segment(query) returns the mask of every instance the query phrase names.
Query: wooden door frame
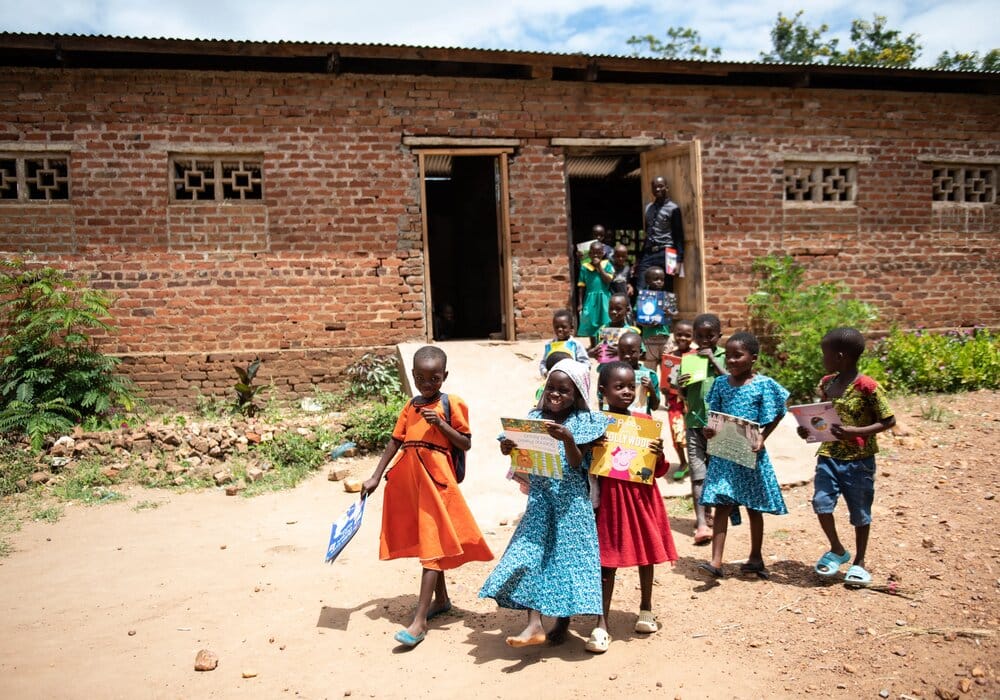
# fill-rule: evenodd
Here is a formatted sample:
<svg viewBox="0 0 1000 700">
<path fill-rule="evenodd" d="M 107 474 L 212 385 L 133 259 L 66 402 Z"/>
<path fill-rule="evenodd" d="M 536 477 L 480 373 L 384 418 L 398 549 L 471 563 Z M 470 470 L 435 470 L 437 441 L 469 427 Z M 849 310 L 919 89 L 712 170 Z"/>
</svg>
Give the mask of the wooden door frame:
<svg viewBox="0 0 1000 700">
<path fill-rule="evenodd" d="M 499 192 L 497 224 L 500 249 L 499 253 L 500 261 L 499 279 L 502 287 L 501 296 L 501 318 L 503 326 L 504 339 L 511 341 L 515 339 L 513 291 L 513 274 L 511 260 L 511 245 L 509 217 L 508 156 L 514 151 L 511 147 L 460 147 L 456 148 L 414 148 L 417 155 L 420 184 L 420 198 L 425 306 L 425 339 L 433 342 L 433 304 L 430 265 L 429 240 L 426 189 L 425 156 L 434 155 L 494 157 L 499 165 L 499 183 L 493 183 Z"/>
</svg>

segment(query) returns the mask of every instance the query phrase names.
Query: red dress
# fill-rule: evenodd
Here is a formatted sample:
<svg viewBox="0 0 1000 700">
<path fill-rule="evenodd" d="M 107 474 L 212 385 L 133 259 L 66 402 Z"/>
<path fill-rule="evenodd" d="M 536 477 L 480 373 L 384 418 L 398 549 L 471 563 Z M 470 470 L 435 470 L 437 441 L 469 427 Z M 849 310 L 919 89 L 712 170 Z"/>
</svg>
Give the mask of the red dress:
<svg viewBox="0 0 1000 700">
<path fill-rule="evenodd" d="M 678 557 L 669 524 L 668 518 L 656 480 L 666 473 L 668 465 L 662 457 L 656 463 L 654 480 L 651 485 L 600 476 L 600 505 L 596 512 L 596 519 L 602 567 L 615 568 L 657 564 L 676 561 Z"/>
</svg>

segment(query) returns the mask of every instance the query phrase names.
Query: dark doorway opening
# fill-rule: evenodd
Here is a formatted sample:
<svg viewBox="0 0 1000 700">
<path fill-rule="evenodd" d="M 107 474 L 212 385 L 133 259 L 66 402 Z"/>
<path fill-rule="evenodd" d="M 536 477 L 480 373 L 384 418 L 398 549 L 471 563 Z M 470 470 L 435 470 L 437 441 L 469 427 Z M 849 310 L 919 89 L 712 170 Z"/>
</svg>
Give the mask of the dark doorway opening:
<svg viewBox="0 0 1000 700">
<path fill-rule="evenodd" d="M 597 224 L 603 225 L 609 234 L 608 244 L 624 243 L 628 249 L 630 260 L 634 258 L 642 227 L 642 191 L 638 153 L 594 155 L 566 157 L 566 167 L 570 233 L 572 248 L 570 252 L 573 284 L 572 299 L 576 303 L 580 257 L 575 253 L 577 244 L 593 239 L 591 228 Z"/>
<path fill-rule="evenodd" d="M 425 157 L 425 179 L 427 235 L 433 317 L 432 332 L 434 340 L 495 338 L 504 336 L 498 201 L 498 165 L 496 156 L 463 156 L 441 155 Z"/>
</svg>

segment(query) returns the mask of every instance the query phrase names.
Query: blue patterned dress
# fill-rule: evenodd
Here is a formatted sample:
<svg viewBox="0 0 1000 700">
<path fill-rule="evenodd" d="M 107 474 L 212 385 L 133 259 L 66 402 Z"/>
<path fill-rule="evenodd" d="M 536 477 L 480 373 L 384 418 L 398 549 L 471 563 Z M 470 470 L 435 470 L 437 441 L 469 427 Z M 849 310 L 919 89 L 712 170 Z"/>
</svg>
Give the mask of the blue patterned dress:
<svg viewBox="0 0 1000 700">
<path fill-rule="evenodd" d="M 701 501 L 702 505 L 741 505 L 756 511 L 774 514 L 786 514 L 787 510 L 769 457 L 765 448 L 758 453 L 756 470 L 710 455 Z M 762 427 L 783 416 L 786 412 L 785 405 L 789 392 L 771 378 L 757 374 L 747 383 L 738 387 L 731 386 L 728 376 L 720 377 L 713 383 L 705 402 L 708 410 L 730 414 L 759 423 Z"/>
<path fill-rule="evenodd" d="M 592 452 L 585 449 L 583 462 L 578 469 L 568 465 L 564 447 L 561 442 L 559 448 L 564 468 L 562 480 L 531 475 L 529 493 L 525 512 L 501 559 L 482 587 L 478 597 L 494 598 L 500 607 L 521 610 L 537 610 L 544 615 L 554 617 L 602 613 L 602 600 L 599 546 L 593 509 L 588 493 L 588 475 Z M 577 445 L 583 446 L 605 434 L 607 419 L 600 413 L 577 411 L 568 416 L 563 423 L 571 432 Z M 542 418 L 541 411 L 533 410 L 528 418 Z"/>
</svg>

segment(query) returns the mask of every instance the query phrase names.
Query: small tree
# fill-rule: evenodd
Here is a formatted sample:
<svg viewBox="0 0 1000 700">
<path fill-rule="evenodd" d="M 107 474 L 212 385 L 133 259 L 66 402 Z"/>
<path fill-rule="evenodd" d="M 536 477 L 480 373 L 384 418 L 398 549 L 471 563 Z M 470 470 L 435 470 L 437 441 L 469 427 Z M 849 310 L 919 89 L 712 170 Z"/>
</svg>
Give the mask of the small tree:
<svg viewBox="0 0 1000 700">
<path fill-rule="evenodd" d="M 756 366 L 762 373 L 773 378 L 790 391 L 793 400 L 810 400 L 823 371 L 820 341 L 828 330 L 843 326 L 853 327 L 864 333 L 877 316 L 875 307 L 849 297 L 850 291 L 845 284 L 827 282 L 810 285 L 804 283 L 804 269 L 789 256 L 779 257 L 770 256 L 756 259 L 752 269 L 757 278 L 756 289 L 747 297 L 753 330 L 761 337 L 761 353 Z"/>
<path fill-rule="evenodd" d="M 70 429 L 76 421 L 105 417 L 115 412 L 133 410 L 137 400 L 137 390 L 131 380 L 116 373 L 120 360 L 100 353 L 90 334 L 94 330 L 108 332 L 116 330 L 107 322 L 111 300 L 107 295 L 87 287 L 53 267 L 28 268 L 22 260 L 2 259 L 0 263 L 0 319 L 4 332 L 0 345 L 0 432 L 26 432 L 37 450 L 47 435 Z"/>
<path fill-rule="evenodd" d="M 918 34 L 913 34 L 903 37 L 901 31 L 886 28 L 886 16 L 875 15 L 872 22 L 856 19 L 852 21 L 850 35 L 853 46 L 842 54 L 831 57 L 830 64 L 854 64 L 899 67 L 909 67 L 913 65 L 922 48 L 918 41 Z"/>
<path fill-rule="evenodd" d="M 934 67 L 939 69 L 950 70 L 967 70 L 1000 71 L 1000 49 L 993 49 L 981 56 L 978 51 L 966 53 L 960 52 L 950 53 L 946 51 L 939 56 Z"/>
<path fill-rule="evenodd" d="M 627 40 L 627 44 L 633 48 L 633 56 L 638 57 L 647 54 L 652 54 L 662 58 L 673 59 L 685 59 L 718 58 L 721 54 L 721 47 L 704 47 L 699 31 L 690 28 L 678 27 L 669 27 L 667 31 L 667 41 L 663 41 L 651 34 L 640 36 L 634 35 Z"/>
</svg>

